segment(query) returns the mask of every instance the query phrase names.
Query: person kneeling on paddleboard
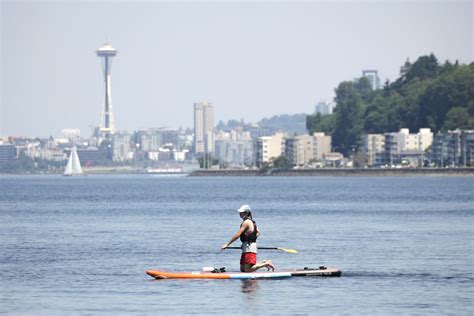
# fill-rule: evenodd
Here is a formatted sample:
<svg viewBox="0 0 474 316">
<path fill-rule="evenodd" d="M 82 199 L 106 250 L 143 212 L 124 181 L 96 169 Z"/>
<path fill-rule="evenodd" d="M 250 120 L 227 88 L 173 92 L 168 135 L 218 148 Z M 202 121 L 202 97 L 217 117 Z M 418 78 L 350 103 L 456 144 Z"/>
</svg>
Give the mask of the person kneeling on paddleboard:
<svg viewBox="0 0 474 316">
<path fill-rule="evenodd" d="M 261 262 L 257 263 L 257 247 L 256 240 L 260 233 L 255 222 L 252 218 L 250 206 L 246 205 L 242 205 L 238 210 L 239 214 L 243 221 L 238 232 L 232 237 L 228 243 L 224 244 L 221 248 L 223 250 L 230 246 L 235 241 L 240 238 L 242 244 L 241 248 L 242 252 L 240 263 L 240 268 L 241 272 L 253 272 L 261 268 L 265 267 L 270 270 L 274 271 L 275 268 L 270 260 L 265 260 Z"/>
</svg>

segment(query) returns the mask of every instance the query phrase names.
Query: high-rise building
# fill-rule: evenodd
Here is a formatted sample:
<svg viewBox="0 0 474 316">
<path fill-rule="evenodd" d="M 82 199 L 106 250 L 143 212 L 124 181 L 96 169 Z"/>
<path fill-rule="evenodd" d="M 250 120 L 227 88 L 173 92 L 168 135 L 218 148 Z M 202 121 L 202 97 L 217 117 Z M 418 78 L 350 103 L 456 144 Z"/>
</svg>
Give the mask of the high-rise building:
<svg viewBox="0 0 474 316">
<path fill-rule="evenodd" d="M 214 118 L 214 114 L 213 116 L 214 109 L 213 105 L 206 101 L 203 102 L 194 103 L 194 151 L 196 155 L 200 155 L 213 152 L 213 140 Z"/>
<path fill-rule="evenodd" d="M 363 76 L 367 78 L 369 81 L 371 85 L 373 90 L 381 89 L 380 88 L 380 79 L 378 75 L 378 71 L 376 70 L 363 70 Z"/>
<path fill-rule="evenodd" d="M 112 107 L 111 88 L 111 77 L 110 73 L 112 61 L 112 57 L 116 56 L 117 52 L 110 44 L 106 44 L 100 48 L 96 52 L 97 56 L 101 58 L 102 65 L 104 78 L 104 102 L 102 107 L 99 127 L 100 137 L 109 138 L 109 136 L 115 132 L 115 128 L 114 123 Z"/>
<path fill-rule="evenodd" d="M 319 101 L 315 106 L 315 113 L 320 113 L 321 115 L 325 115 L 332 114 L 333 112 L 333 104 L 322 101 Z"/>
</svg>

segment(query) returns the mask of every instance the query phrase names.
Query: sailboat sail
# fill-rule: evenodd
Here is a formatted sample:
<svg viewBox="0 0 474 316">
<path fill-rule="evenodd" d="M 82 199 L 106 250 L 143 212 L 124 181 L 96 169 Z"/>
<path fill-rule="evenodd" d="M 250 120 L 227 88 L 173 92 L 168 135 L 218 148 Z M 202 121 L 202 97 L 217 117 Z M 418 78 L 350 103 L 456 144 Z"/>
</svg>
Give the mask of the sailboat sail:
<svg viewBox="0 0 474 316">
<path fill-rule="evenodd" d="M 66 176 L 81 175 L 83 174 L 79 159 L 77 153 L 76 147 L 74 146 L 71 151 L 64 175 Z"/>
</svg>

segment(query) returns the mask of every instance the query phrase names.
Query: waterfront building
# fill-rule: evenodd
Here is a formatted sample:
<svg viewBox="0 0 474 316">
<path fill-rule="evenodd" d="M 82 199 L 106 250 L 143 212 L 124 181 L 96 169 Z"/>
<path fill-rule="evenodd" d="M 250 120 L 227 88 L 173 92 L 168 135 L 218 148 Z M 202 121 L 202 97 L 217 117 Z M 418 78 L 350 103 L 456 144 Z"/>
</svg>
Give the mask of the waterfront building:
<svg viewBox="0 0 474 316">
<path fill-rule="evenodd" d="M 385 142 L 385 136 L 382 134 L 364 134 L 362 137 L 362 149 L 365 154 L 367 158 L 367 166 L 373 166 L 381 164 L 381 159 L 384 152 Z"/>
<path fill-rule="evenodd" d="M 173 153 L 173 159 L 178 162 L 184 162 L 187 158 L 189 151 L 190 150 L 184 149 L 182 150 L 174 150 Z"/>
<path fill-rule="evenodd" d="M 418 138 L 419 138 L 418 143 L 418 150 L 426 151 L 432 144 L 433 140 L 433 132 L 431 132 L 430 128 L 421 128 L 419 129 Z"/>
<path fill-rule="evenodd" d="M 180 149 L 179 133 L 177 130 L 161 129 L 157 131 L 158 135 L 160 135 L 160 143 L 163 144 L 169 145 L 170 143 L 176 150 L 176 148 Z"/>
<path fill-rule="evenodd" d="M 181 150 L 186 149 L 192 150 L 194 142 L 194 137 L 193 133 L 191 129 L 184 130 L 180 128 L 177 132 L 178 132 L 178 144 L 177 148 Z"/>
<path fill-rule="evenodd" d="M 249 128 L 249 130 L 252 139 L 256 140 L 260 137 L 267 136 L 271 136 L 280 131 L 272 127 L 261 127 L 257 125 Z"/>
<path fill-rule="evenodd" d="M 0 163 L 2 163 L 14 160 L 17 158 L 17 151 L 14 145 L 12 144 L 1 144 L 0 147 Z"/>
<path fill-rule="evenodd" d="M 44 148 L 39 148 L 34 152 L 34 157 L 30 156 L 32 158 L 38 158 L 51 161 L 63 161 L 68 159 L 68 157 L 63 149 L 59 148 L 52 148 L 48 149 Z"/>
<path fill-rule="evenodd" d="M 323 161 L 326 166 L 331 167 L 341 167 L 343 164 L 344 158 L 342 154 L 338 152 L 330 152 L 323 155 Z"/>
<path fill-rule="evenodd" d="M 427 149 L 433 144 L 433 134 L 429 128 L 421 128 L 417 134 L 410 134 L 408 128 L 402 128 L 399 132 L 391 133 L 384 133 L 385 141 L 384 147 L 385 153 L 383 163 L 392 165 L 397 164 L 406 164 L 414 166 L 418 166 L 423 164 L 426 149 Z"/>
<path fill-rule="evenodd" d="M 214 150 L 215 156 L 221 163 L 226 163 L 232 166 L 238 166 L 251 165 L 253 161 L 253 143 L 250 132 L 246 132 L 233 130 L 229 132 L 219 131 L 215 136 L 215 146 Z"/>
<path fill-rule="evenodd" d="M 294 166 L 301 167 L 307 166 L 313 158 L 313 137 L 310 135 L 298 135 L 293 137 L 285 139 L 285 156 L 291 161 Z"/>
<path fill-rule="evenodd" d="M 103 155 L 102 155 L 98 149 L 94 147 L 91 147 L 87 148 L 77 149 L 77 154 L 82 165 L 85 166 L 95 165 L 96 164 L 104 159 Z M 69 156 L 69 152 L 67 152 L 68 157 Z"/>
<path fill-rule="evenodd" d="M 140 144 L 140 149 L 143 151 L 147 152 L 152 151 L 156 151 L 160 148 L 161 144 L 161 139 L 160 135 L 153 130 L 141 130 L 143 131 L 138 131 L 136 134 L 137 143 Z"/>
<path fill-rule="evenodd" d="M 132 139 L 130 134 L 126 133 L 117 133 L 113 135 L 112 136 L 113 161 L 125 161 L 130 159 L 131 146 L 131 141 Z"/>
<path fill-rule="evenodd" d="M 97 49 L 96 53 L 99 58 L 101 58 L 102 67 L 104 78 L 104 99 L 101 112 L 99 127 L 100 138 L 109 138 L 111 134 L 115 133 L 115 129 L 113 113 L 111 91 L 111 72 L 112 58 L 116 56 L 117 50 L 113 48 L 110 44 L 106 44 L 98 49 Z"/>
<path fill-rule="evenodd" d="M 330 152 L 331 152 L 332 146 L 332 138 L 331 136 L 321 132 L 322 133 L 313 133 L 313 152 L 312 159 L 316 161 L 320 161 L 322 160 L 324 155 Z"/>
<path fill-rule="evenodd" d="M 263 136 L 258 138 L 256 143 L 255 156 L 256 166 L 261 167 L 265 163 L 269 163 L 273 159 L 277 158 L 284 153 L 284 133 L 277 133 L 271 136 Z"/>
<path fill-rule="evenodd" d="M 461 166 L 465 166 L 463 167 L 470 166 L 474 166 L 474 130 L 463 130 L 461 136 Z"/>
<path fill-rule="evenodd" d="M 80 130 L 76 128 L 66 128 L 61 130 L 61 134 L 63 137 L 64 138 L 69 140 L 69 143 L 74 144 L 76 144 L 80 139 Z"/>
<path fill-rule="evenodd" d="M 292 162 L 294 166 L 301 167 L 307 166 L 313 162 L 321 162 L 324 155 L 331 152 L 332 142 L 331 136 L 320 133 L 313 133 L 313 135 L 299 135 L 285 139 L 285 156 Z"/>
<path fill-rule="evenodd" d="M 47 142 L 46 148 L 42 148 L 42 144 L 40 141 L 36 140 L 29 140 L 27 141 L 17 145 L 18 152 L 19 152 L 23 153 L 26 157 L 33 158 L 31 159 L 38 158 L 45 159 L 49 160 L 48 155 L 49 157 L 49 150 L 57 149 L 59 147 L 55 144 L 59 144 L 56 142 Z"/>
<path fill-rule="evenodd" d="M 474 158 L 473 154 L 474 150 L 474 130 L 461 130 L 457 129 L 457 130 L 448 131 L 444 133 L 438 132 L 435 136 L 431 150 L 431 162 L 437 166 L 474 166 Z"/>
<path fill-rule="evenodd" d="M 206 153 L 213 153 L 213 140 L 214 118 L 213 111 L 214 113 L 214 108 L 212 104 L 206 101 L 202 102 L 194 103 L 194 153 L 197 155 L 202 155 Z"/>
<path fill-rule="evenodd" d="M 179 148 L 179 142 L 178 131 L 174 130 L 167 130 L 156 128 L 151 128 L 147 129 L 136 131 L 134 137 L 136 144 L 139 144 L 139 149 L 145 152 L 157 151 L 166 144 L 172 144 L 174 148 Z"/>
</svg>

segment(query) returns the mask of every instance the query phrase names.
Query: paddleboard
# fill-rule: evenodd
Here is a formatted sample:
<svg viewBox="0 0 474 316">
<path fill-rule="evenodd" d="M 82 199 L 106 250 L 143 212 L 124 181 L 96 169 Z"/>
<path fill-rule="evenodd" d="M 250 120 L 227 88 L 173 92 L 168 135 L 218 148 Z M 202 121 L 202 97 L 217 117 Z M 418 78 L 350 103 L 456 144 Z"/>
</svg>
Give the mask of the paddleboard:
<svg viewBox="0 0 474 316">
<path fill-rule="evenodd" d="M 216 272 L 218 273 L 204 271 L 186 272 L 171 272 L 155 270 L 146 270 L 147 274 L 157 279 L 253 279 L 276 278 L 298 277 L 305 276 L 318 276 L 322 277 L 335 276 L 340 276 L 342 272 L 340 269 L 332 267 L 321 267 L 319 268 L 309 268 L 290 270 L 279 271 L 257 272 Z"/>
</svg>

